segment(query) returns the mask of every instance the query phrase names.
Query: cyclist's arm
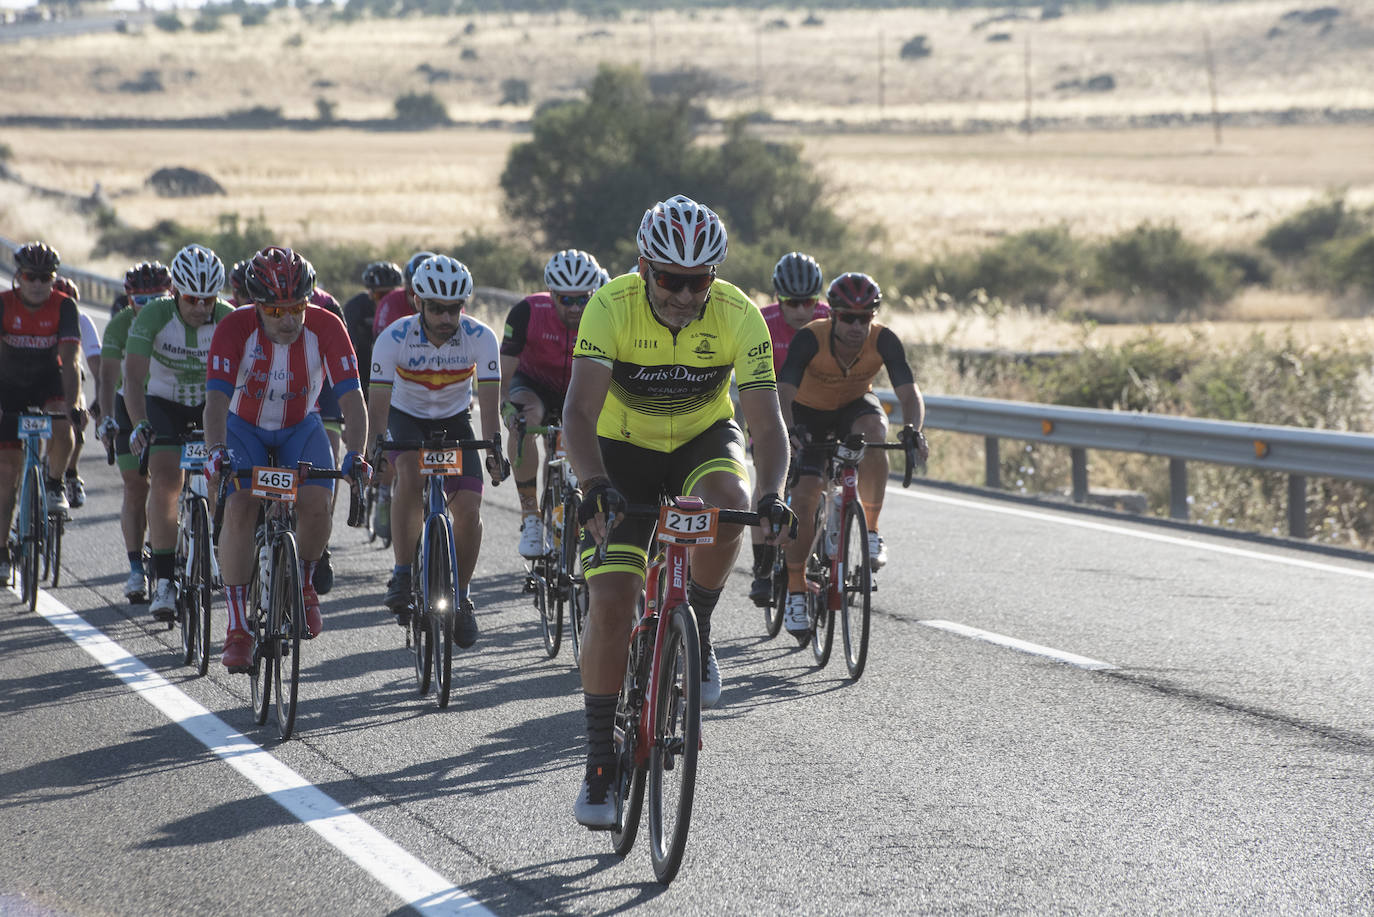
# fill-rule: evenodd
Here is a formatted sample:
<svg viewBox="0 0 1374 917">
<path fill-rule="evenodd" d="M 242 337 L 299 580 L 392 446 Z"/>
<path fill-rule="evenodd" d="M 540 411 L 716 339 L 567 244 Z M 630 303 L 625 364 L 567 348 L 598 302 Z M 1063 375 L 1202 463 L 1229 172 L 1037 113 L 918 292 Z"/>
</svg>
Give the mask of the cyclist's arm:
<svg viewBox="0 0 1374 917">
<path fill-rule="evenodd" d="M 369 424 L 367 407 L 364 403 L 360 389 L 354 389 L 340 395 L 338 401 L 345 425 L 343 433 L 344 443 L 346 450 L 367 454 Z"/>
<path fill-rule="evenodd" d="M 116 392 L 121 365 L 118 359 L 105 356 L 102 352 L 102 361 L 98 378 L 97 393 L 97 400 L 101 403 L 103 413 L 107 416 L 114 417 L 116 413 Z"/>
<path fill-rule="evenodd" d="M 397 359 L 400 352 L 400 339 L 403 335 L 395 333 L 379 335 L 373 342 L 371 376 L 367 399 L 368 417 L 368 428 L 374 436 L 385 435 L 387 431 Z"/>
<path fill-rule="evenodd" d="M 385 434 L 387 430 L 392 390 L 392 385 L 390 381 L 379 381 L 374 377 L 369 387 L 367 402 L 367 428 L 376 436 Z"/>
<path fill-rule="evenodd" d="M 904 424 L 909 424 L 919 431 L 923 428 L 925 410 L 923 398 L 915 383 L 913 374 L 906 357 L 905 350 L 896 334 L 890 328 L 882 328 L 876 343 L 876 348 L 883 359 L 888 372 L 890 382 L 901 406 Z"/>
<path fill-rule="evenodd" d="M 575 360 L 565 402 L 563 436 L 570 460 L 579 480 L 585 482 L 608 476 L 602 459 L 597 433 L 598 419 L 610 388 L 612 373 L 611 367 L 595 359 L 582 358 Z"/>
<path fill-rule="evenodd" d="M 812 330 L 804 327 L 793 338 L 789 348 L 787 358 L 778 375 L 778 396 L 782 419 L 789 432 L 793 425 L 792 406 L 807 367 L 819 350 L 819 342 Z"/>
<path fill-rule="evenodd" d="M 124 397 L 126 407 L 131 423 L 135 425 L 147 419 L 145 388 L 151 361 L 148 356 L 130 351 L 126 353 L 124 361 L 125 392 Z"/>
<path fill-rule="evenodd" d="M 77 407 L 80 390 L 80 375 L 78 367 L 79 353 L 79 341 L 64 339 L 59 342 L 58 350 L 61 361 L 61 373 L 65 399 L 68 410 Z"/>
<path fill-rule="evenodd" d="M 230 396 L 224 392 L 209 388 L 207 392 L 203 416 L 203 427 L 206 442 L 210 447 L 225 444 L 227 439 L 227 419 L 230 402 Z"/>
<path fill-rule="evenodd" d="M 774 391 L 769 389 L 740 391 L 739 398 L 740 408 L 753 439 L 755 464 L 758 475 L 758 493 L 782 493 L 789 463 L 789 447 L 779 403 L 779 399 Z"/>
<path fill-rule="evenodd" d="M 518 357 L 508 355 L 503 352 L 500 358 L 500 366 L 501 378 L 499 384 L 499 392 L 498 407 L 509 401 L 510 380 L 519 363 Z"/>
<path fill-rule="evenodd" d="M 532 310 L 528 299 L 523 299 L 512 308 L 508 314 L 500 347 L 501 386 L 499 403 L 504 404 L 509 398 L 510 379 L 518 365 L 520 356 L 525 348 L 527 340 L 528 328 Z"/>
<path fill-rule="evenodd" d="M 480 411 L 481 437 L 486 440 L 499 442 L 500 436 L 500 386 L 493 381 L 478 382 L 476 386 L 478 405 Z"/>
</svg>

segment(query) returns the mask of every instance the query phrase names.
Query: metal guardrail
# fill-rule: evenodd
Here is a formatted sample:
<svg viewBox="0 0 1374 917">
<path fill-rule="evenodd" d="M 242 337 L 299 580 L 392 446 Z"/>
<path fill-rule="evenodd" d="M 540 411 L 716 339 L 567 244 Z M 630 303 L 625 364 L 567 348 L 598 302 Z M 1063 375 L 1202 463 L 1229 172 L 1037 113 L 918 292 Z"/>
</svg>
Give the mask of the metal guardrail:
<svg viewBox="0 0 1374 917">
<path fill-rule="evenodd" d="M 1289 474 L 1288 507 L 1289 533 L 1295 537 L 1306 537 L 1306 478 L 1313 475 L 1374 484 L 1374 435 L 1140 413 L 1078 408 L 981 398 L 926 395 L 926 427 L 985 437 L 985 476 L 987 487 L 1000 488 L 1000 439 L 1009 439 L 1065 446 L 1071 452 L 1073 501 L 1084 502 L 1088 495 L 1087 449 L 1161 455 L 1170 459 L 1170 516 L 1176 519 L 1189 518 L 1187 461 L 1198 461 Z M 901 410 L 894 394 L 885 390 L 877 393 L 890 412 L 900 417 Z"/>
</svg>

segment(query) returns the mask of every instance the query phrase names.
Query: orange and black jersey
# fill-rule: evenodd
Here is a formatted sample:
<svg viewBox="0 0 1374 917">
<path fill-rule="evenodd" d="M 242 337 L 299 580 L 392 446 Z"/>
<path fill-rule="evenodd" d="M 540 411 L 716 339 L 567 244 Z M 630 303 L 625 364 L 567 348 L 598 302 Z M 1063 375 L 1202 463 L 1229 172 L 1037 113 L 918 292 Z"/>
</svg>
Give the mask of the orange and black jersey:
<svg viewBox="0 0 1374 917">
<path fill-rule="evenodd" d="M 881 368 L 886 367 L 893 387 L 914 383 L 914 377 L 900 340 L 892 330 L 874 320 L 868 335 L 856 358 L 844 365 L 834 356 L 831 318 L 810 321 L 792 340 L 787 358 L 778 376 L 778 382 L 797 387 L 796 403 L 818 410 L 836 410 L 856 400 L 872 389 L 872 382 Z"/>
</svg>

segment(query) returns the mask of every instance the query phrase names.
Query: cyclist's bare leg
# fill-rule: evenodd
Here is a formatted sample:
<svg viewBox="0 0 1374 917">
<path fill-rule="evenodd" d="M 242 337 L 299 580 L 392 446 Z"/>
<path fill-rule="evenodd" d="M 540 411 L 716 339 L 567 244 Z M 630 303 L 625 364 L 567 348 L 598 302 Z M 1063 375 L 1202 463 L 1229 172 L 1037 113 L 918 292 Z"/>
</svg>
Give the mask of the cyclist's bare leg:
<svg viewBox="0 0 1374 917">
<path fill-rule="evenodd" d="M 408 451 L 399 454 L 388 466 L 394 468 L 391 518 L 392 546 L 395 563 L 400 566 L 413 564 L 415 547 L 423 519 L 423 508 L 421 501 L 418 452 Z"/>
<path fill-rule="evenodd" d="M 12 519 L 16 502 L 20 475 L 24 462 L 24 453 L 22 448 L 0 449 L 0 517 L 4 523 L 4 530 L 0 534 L 7 536 Z"/>
<path fill-rule="evenodd" d="M 121 528 L 127 553 L 135 554 L 142 551 L 147 527 L 147 502 L 149 491 L 148 479 L 141 475 L 136 468 L 121 470 L 124 489 L 121 511 Z"/>
<path fill-rule="evenodd" d="M 465 592 L 472 578 L 479 555 L 482 538 L 482 525 L 480 516 L 481 494 L 470 490 L 459 490 L 449 497 L 448 504 L 452 517 L 455 536 L 456 573 L 460 589 Z"/>
<path fill-rule="evenodd" d="M 717 543 L 693 548 L 691 554 L 691 580 L 701 586 L 710 589 L 719 589 L 725 584 L 734 565 L 743 536 L 743 527 L 736 525 L 721 525 Z M 744 480 L 734 473 L 722 471 L 706 474 L 691 487 L 691 495 L 702 498 L 708 505 L 728 509 L 749 511 L 749 493 Z"/>
<path fill-rule="evenodd" d="M 800 477 L 791 489 L 792 508 L 798 519 L 797 537 L 786 548 L 790 580 L 789 591 L 799 591 L 803 582 L 805 563 L 815 530 L 814 521 L 815 509 L 822 491 L 822 481 L 819 476 L 807 474 Z"/>
<path fill-rule="evenodd" d="M 329 536 L 332 499 L 331 488 L 302 484 L 298 490 L 296 506 L 298 516 L 297 537 L 300 559 L 305 562 L 312 562 L 320 559 Z"/>
<path fill-rule="evenodd" d="M 180 466 L 180 454 L 174 450 L 161 450 L 153 453 L 149 462 L 149 489 L 146 503 L 149 540 L 154 551 L 171 551 L 175 545 L 177 521 L 177 503 L 183 479 L 183 472 Z"/>
<path fill-rule="evenodd" d="M 259 500 L 247 491 L 237 491 L 230 494 L 226 499 L 218 552 L 223 582 L 228 586 L 245 586 L 250 582 L 255 557 L 253 547 L 253 533 L 256 525 Z"/>
<path fill-rule="evenodd" d="M 864 507 L 867 526 L 870 531 L 877 531 L 879 515 L 884 501 L 889 471 L 888 451 L 881 449 L 871 449 L 866 451 L 859 465 L 858 483 L 857 487 L 861 503 Z M 862 433 L 866 442 L 886 442 L 888 427 L 885 417 L 877 414 L 867 414 L 857 419 L 852 428 L 853 432 Z"/>
<path fill-rule="evenodd" d="M 539 513 L 538 496 L 538 483 L 539 459 L 538 437 L 526 434 L 523 444 L 516 441 L 516 432 L 512 431 L 509 437 L 508 452 L 513 462 L 512 473 L 516 483 L 522 514 L 534 515 Z M 528 426 L 539 426 L 544 423 L 546 407 L 534 392 L 521 388 L 510 392 L 509 401 L 516 405 Z"/>
<path fill-rule="evenodd" d="M 614 695 L 619 692 L 627 664 L 629 635 L 636 615 L 638 601 L 645 583 L 641 576 L 625 572 L 606 572 L 588 578 L 589 610 L 582 643 L 581 660 L 582 685 L 585 693 L 595 695 Z"/>
<path fill-rule="evenodd" d="M 60 406 L 51 409 L 63 411 L 64 417 L 60 418 L 54 418 L 52 429 L 52 436 L 48 443 L 48 466 L 51 475 L 51 469 L 57 469 L 57 478 L 61 477 L 71 459 L 75 444 L 73 429 L 70 420 L 65 417 L 66 410 L 64 401 Z"/>
<path fill-rule="evenodd" d="M 331 426 L 326 426 L 326 434 L 329 440 L 332 454 L 334 459 L 335 467 L 338 467 L 341 457 L 341 435 L 340 431 L 335 429 Z M 331 500 L 331 511 L 337 502 L 340 486 L 333 487 L 333 496 Z M 332 514 L 329 522 L 332 529 Z"/>
</svg>

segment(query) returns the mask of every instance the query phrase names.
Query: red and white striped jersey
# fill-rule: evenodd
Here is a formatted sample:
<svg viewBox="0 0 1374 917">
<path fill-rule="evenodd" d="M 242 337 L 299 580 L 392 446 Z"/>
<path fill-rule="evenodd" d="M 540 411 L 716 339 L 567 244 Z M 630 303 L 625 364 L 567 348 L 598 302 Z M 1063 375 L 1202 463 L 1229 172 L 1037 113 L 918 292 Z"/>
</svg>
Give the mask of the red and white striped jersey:
<svg viewBox="0 0 1374 917">
<path fill-rule="evenodd" d="M 313 305 L 306 308 L 303 331 L 291 345 L 274 344 L 267 336 L 253 306 L 239 308 L 219 323 L 211 342 L 207 373 L 207 390 L 225 393 L 230 397 L 230 412 L 261 429 L 279 430 L 302 422 L 315 404 L 323 385 L 329 384 L 336 397 L 360 388 L 357 360 L 343 322 L 327 310 Z"/>
</svg>

